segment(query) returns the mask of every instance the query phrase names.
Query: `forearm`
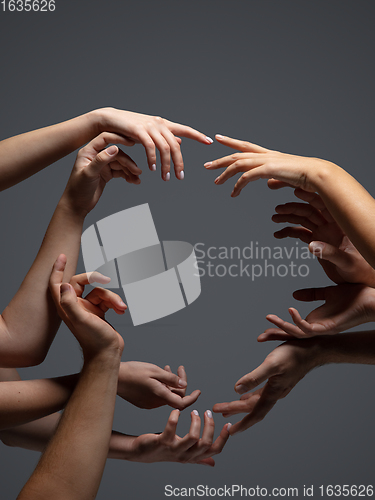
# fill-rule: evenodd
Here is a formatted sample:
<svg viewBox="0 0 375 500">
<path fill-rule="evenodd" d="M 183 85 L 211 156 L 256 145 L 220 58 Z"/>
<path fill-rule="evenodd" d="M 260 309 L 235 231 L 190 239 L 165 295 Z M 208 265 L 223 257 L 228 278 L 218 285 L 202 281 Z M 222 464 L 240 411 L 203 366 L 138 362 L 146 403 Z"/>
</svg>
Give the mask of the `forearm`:
<svg viewBox="0 0 375 500">
<path fill-rule="evenodd" d="M 345 333 L 333 336 L 322 336 L 306 340 L 306 342 L 311 342 L 317 347 L 319 352 L 316 357 L 316 365 L 321 365 L 331 363 L 371 364 L 375 364 L 375 330 L 368 332 L 363 332 Z M 305 342 L 303 339 L 301 342 Z"/>
<path fill-rule="evenodd" d="M 64 275 L 64 280 L 69 281 L 75 271 L 79 254 L 80 240 L 84 218 L 70 210 L 62 197 L 54 213 L 39 251 L 34 262 L 16 294 L 4 311 L 0 319 L 0 331 L 2 348 L 0 354 L 0 365 L 5 367 L 34 365 L 42 362 L 60 325 L 60 320 L 48 289 L 49 279 L 53 265 L 58 255 L 63 253 L 67 256 L 68 262 Z"/>
<path fill-rule="evenodd" d="M 113 355 L 105 356 L 97 356 L 84 366 L 77 386 L 68 403 L 56 432 L 47 447 L 35 471 L 19 495 L 20 499 L 26 498 L 29 500 L 34 498 L 77 499 L 82 500 L 94 498 L 98 489 L 108 453 L 112 427 L 120 357 L 120 353 L 116 351 Z"/>
<path fill-rule="evenodd" d="M 372 267 L 375 267 L 375 200 L 366 190 L 363 186 L 359 183 L 349 174 L 338 166 L 328 162 L 321 162 L 314 176 L 314 183 L 317 191 L 323 200 L 327 208 L 339 225 L 355 246 Z"/>
<path fill-rule="evenodd" d="M 95 137 L 99 132 L 100 115 L 98 111 L 93 111 L 64 122 L 9 138 L 0 142 L 0 191 L 20 182 L 72 152 Z"/>
<path fill-rule="evenodd" d="M 71 395 L 78 380 L 79 374 L 49 379 L 22 381 L 23 380 L 0 382 L 0 430 L 11 428 L 30 422 L 51 414 L 64 408 Z"/>
</svg>

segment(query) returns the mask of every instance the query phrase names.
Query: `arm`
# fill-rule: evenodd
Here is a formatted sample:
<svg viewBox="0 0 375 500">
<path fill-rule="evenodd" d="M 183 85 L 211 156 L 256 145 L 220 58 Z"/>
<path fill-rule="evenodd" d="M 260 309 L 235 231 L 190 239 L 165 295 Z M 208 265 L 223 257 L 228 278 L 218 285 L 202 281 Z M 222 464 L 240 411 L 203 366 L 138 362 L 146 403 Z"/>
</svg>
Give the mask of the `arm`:
<svg viewBox="0 0 375 500">
<path fill-rule="evenodd" d="M 316 367 L 332 363 L 375 364 L 375 332 L 357 332 L 353 334 L 348 333 L 337 336 L 324 336 L 301 340 L 294 340 L 288 341 L 279 346 L 267 356 L 264 362 L 254 370 L 237 381 L 235 385 L 235 391 L 242 395 L 239 401 L 233 401 L 229 403 L 216 403 L 212 411 L 220 413 L 225 417 L 240 413 L 248 413 L 240 422 L 233 425 L 230 430 L 231 435 L 245 430 L 263 419 L 278 401 L 288 395 L 295 385 L 310 371 Z M 254 389 L 263 382 L 267 382 L 261 389 Z"/>
<path fill-rule="evenodd" d="M 122 136 L 123 144 L 131 146 L 138 142 L 145 147 L 149 166 L 151 170 L 156 169 L 156 158 L 155 147 L 160 150 L 161 156 L 163 176 L 165 180 L 170 169 L 170 156 L 172 156 L 178 178 L 183 178 L 180 174 L 183 170 L 183 162 L 179 143 L 174 134 L 196 140 L 204 144 L 211 144 L 213 141 L 194 129 L 157 117 L 109 108 L 102 108 L 61 123 L 19 135 L 0 141 L 0 190 L 6 189 L 20 182 L 67 155 L 104 132 L 112 132 Z"/>
<path fill-rule="evenodd" d="M 244 172 L 236 183 L 232 193 L 233 197 L 238 196 L 243 188 L 250 182 L 263 178 L 272 179 L 271 185 L 276 188 L 287 185 L 302 189 L 308 192 L 317 192 L 328 210 L 340 227 L 371 266 L 375 268 L 375 221 L 372 215 L 375 211 L 375 201 L 372 197 L 353 177 L 338 166 L 330 162 L 314 158 L 300 157 L 269 150 L 250 143 L 216 135 L 218 142 L 243 152 L 231 155 L 205 164 L 206 168 L 210 169 L 227 168 L 214 182 L 221 185 L 230 178 L 240 172 Z"/>
</svg>

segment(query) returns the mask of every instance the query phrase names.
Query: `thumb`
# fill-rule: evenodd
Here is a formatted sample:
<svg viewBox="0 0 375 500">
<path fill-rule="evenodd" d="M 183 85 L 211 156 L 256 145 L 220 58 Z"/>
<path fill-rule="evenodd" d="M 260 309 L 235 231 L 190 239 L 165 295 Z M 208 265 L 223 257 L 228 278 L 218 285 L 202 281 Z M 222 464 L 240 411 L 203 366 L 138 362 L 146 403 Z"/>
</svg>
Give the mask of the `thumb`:
<svg viewBox="0 0 375 500">
<path fill-rule="evenodd" d="M 269 363 L 263 362 L 260 366 L 248 374 L 239 379 L 235 385 L 235 391 L 239 394 L 243 394 L 253 389 L 265 381 L 270 377 L 276 374 L 275 369 Z"/>
<path fill-rule="evenodd" d="M 119 150 L 117 146 L 113 145 L 103 150 L 95 156 L 95 157 L 86 168 L 86 173 L 90 176 L 95 177 L 99 174 L 103 167 L 110 163 L 118 154 Z"/>
<path fill-rule="evenodd" d="M 341 268 L 344 268 L 348 266 L 350 262 L 350 257 L 347 253 L 332 245 L 327 243 L 316 241 L 312 241 L 309 245 L 309 249 L 311 253 L 321 259 L 326 260 L 332 263 Z"/>
<path fill-rule="evenodd" d="M 78 321 L 82 321 L 82 311 L 79 306 L 77 297 L 72 286 L 67 283 L 63 283 L 60 287 L 60 305 L 65 314 L 69 320 L 73 323 Z"/>
<path fill-rule="evenodd" d="M 187 385 L 186 381 L 182 379 L 177 375 L 173 374 L 173 373 L 161 368 L 159 374 L 155 377 L 156 379 L 170 387 L 177 388 L 185 388 Z"/>
</svg>

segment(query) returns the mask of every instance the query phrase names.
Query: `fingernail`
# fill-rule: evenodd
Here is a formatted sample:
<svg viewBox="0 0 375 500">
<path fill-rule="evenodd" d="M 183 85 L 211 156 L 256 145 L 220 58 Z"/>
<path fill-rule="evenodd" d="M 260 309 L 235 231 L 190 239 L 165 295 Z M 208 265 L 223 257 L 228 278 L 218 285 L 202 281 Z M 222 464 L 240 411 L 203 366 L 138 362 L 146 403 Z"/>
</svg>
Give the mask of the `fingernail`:
<svg viewBox="0 0 375 500">
<path fill-rule="evenodd" d="M 165 180 L 168 181 L 170 180 L 170 174 L 168 171 L 165 175 Z"/>
<path fill-rule="evenodd" d="M 215 135 L 216 139 L 217 139 L 221 140 L 225 138 L 223 137 L 225 136 L 218 134 Z"/>
<path fill-rule="evenodd" d="M 322 251 L 324 247 L 321 243 L 315 242 L 311 242 L 310 245 L 311 248 L 313 252 L 317 251 Z"/>
<path fill-rule="evenodd" d="M 110 147 L 106 149 L 107 154 L 109 154 L 111 156 L 115 154 L 118 150 L 117 146 L 110 146 Z"/>
<path fill-rule="evenodd" d="M 193 414 L 197 416 L 199 416 L 199 412 L 197 410 L 193 410 Z"/>
<path fill-rule="evenodd" d="M 151 169 L 152 171 L 156 171 L 156 164 L 152 164 L 151 167 Z"/>
<path fill-rule="evenodd" d="M 64 292 L 68 291 L 70 289 L 69 284 L 65 283 L 63 283 L 62 285 L 61 283 L 60 290 L 60 294 L 62 294 Z"/>
<path fill-rule="evenodd" d="M 241 385 L 239 385 L 235 387 L 235 391 L 240 394 L 246 393 L 248 390 L 246 386 L 239 384 Z"/>
<path fill-rule="evenodd" d="M 184 171 L 180 171 L 179 174 L 179 179 L 182 180 L 184 179 Z"/>
<path fill-rule="evenodd" d="M 232 424 L 231 423 L 227 423 L 227 431 L 229 431 L 229 430 L 232 426 Z"/>
<path fill-rule="evenodd" d="M 178 384 L 180 387 L 185 387 L 187 386 L 187 382 L 185 380 L 179 379 Z"/>
<path fill-rule="evenodd" d="M 121 300 L 120 302 L 120 306 L 123 307 L 127 307 L 125 303 Z"/>
<path fill-rule="evenodd" d="M 206 136 L 206 141 L 207 141 L 211 144 L 214 142 L 213 139 L 208 136 Z"/>
<path fill-rule="evenodd" d="M 208 162 L 207 161 L 204 165 L 205 168 L 206 166 L 206 168 L 212 165 L 212 161 Z"/>
<path fill-rule="evenodd" d="M 212 414 L 211 410 L 207 410 L 206 413 L 209 418 L 212 418 Z"/>
<path fill-rule="evenodd" d="M 220 176 L 216 178 L 214 182 L 217 183 L 219 182 Z"/>
</svg>

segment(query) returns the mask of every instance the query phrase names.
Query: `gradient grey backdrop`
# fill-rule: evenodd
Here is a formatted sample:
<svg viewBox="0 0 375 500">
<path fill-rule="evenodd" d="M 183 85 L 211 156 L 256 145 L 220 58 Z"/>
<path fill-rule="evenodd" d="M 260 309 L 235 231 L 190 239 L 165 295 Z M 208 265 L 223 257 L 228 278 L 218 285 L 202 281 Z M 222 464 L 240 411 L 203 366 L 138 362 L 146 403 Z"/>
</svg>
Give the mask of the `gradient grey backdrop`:
<svg viewBox="0 0 375 500">
<path fill-rule="evenodd" d="M 57 0 L 55 13 L 0 13 L 1 81 L 1 138 L 61 121 L 98 107 L 109 106 L 158 115 L 193 126 L 213 137 L 215 132 L 246 139 L 274 149 L 330 159 L 351 172 L 375 195 L 373 166 L 374 84 L 374 3 L 363 1 L 182 1 Z M 237 483 L 249 487 L 300 487 L 313 484 L 372 484 L 374 439 L 373 366 L 325 366 L 308 375 L 261 423 L 229 441 L 215 468 L 165 463 L 148 465 L 109 460 L 98 495 L 98 499 L 163 499 L 165 484 L 181 487 L 204 485 L 215 487 Z M 247 278 L 202 278 L 202 294 L 194 304 L 167 318 L 134 329 L 129 318 L 116 322 L 125 339 L 124 359 L 187 367 L 190 390 L 200 388 L 203 393 L 195 406 L 201 414 L 215 403 L 237 398 L 232 387 L 239 377 L 256 367 L 277 344 L 258 345 L 255 338 L 268 326 L 264 316 L 270 312 L 286 316 L 288 306 L 296 305 L 290 294 L 298 287 L 328 285 L 328 280 L 314 261 L 309 278 L 262 278 L 253 283 Z M 85 228 L 100 218 L 138 204 L 149 202 L 160 239 L 220 246 L 246 246 L 252 241 L 274 246 L 272 215 L 275 204 L 292 199 L 292 191 L 269 192 L 264 181 L 249 186 L 237 200 L 229 197 L 234 182 L 218 187 L 213 182 L 216 174 L 204 170 L 203 163 L 228 152 L 220 145 L 207 146 L 183 140 L 186 180 L 163 183 L 157 173 L 149 172 L 140 145 L 126 151 L 144 168 L 141 186 L 131 186 L 120 180 L 110 182 L 95 210 L 87 217 Z M 5 307 L 19 286 L 35 256 L 56 203 L 63 190 L 75 158 L 74 154 L 1 195 L 1 308 Z M 14 498 L 36 465 L 39 454 L 1 445 L 0 498 Z M 62 327 L 43 366 L 21 371 L 26 378 L 60 375 L 81 369 L 80 351 L 68 330 Z M 118 400 L 114 427 L 133 434 L 162 431 L 170 410 L 166 407 L 153 411 L 140 410 Z M 179 433 L 188 432 L 189 411 L 182 414 Z M 217 431 L 226 421 L 216 416 Z M 307 314 L 310 305 L 299 306 Z"/>
</svg>

